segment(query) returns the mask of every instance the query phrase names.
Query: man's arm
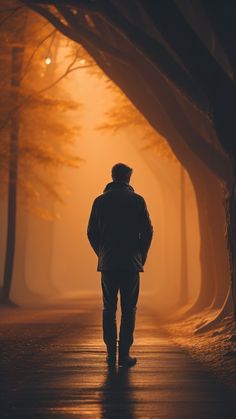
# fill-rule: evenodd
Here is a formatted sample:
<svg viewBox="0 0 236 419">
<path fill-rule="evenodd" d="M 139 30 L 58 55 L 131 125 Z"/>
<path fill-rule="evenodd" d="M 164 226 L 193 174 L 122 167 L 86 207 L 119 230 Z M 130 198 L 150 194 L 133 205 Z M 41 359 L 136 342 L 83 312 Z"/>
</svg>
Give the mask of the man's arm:
<svg viewBox="0 0 236 419">
<path fill-rule="evenodd" d="M 147 208 L 146 204 L 144 199 L 143 199 L 141 211 L 140 224 L 140 243 L 141 247 L 142 259 L 143 264 L 145 264 L 147 257 L 148 251 L 150 247 L 153 235 L 153 228 Z"/>
<path fill-rule="evenodd" d="M 99 249 L 99 244 L 100 236 L 98 226 L 98 215 L 97 202 L 95 198 L 95 202 L 94 200 L 91 211 L 87 229 L 87 235 L 90 243 L 93 249 L 97 255 L 98 257 Z"/>
</svg>

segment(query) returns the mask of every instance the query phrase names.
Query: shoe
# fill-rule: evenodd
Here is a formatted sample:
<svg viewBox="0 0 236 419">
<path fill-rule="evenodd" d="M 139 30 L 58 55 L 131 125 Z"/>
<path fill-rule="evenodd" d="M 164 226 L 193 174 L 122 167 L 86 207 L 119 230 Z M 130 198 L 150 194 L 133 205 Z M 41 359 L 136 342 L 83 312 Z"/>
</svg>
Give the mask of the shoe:
<svg viewBox="0 0 236 419">
<path fill-rule="evenodd" d="M 137 362 L 137 358 L 129 356 L 130 346 L 125 345 L 125 346 L 120 343 L 120 340 L 118 343 L 118 366 L 120 367 L 124 367 L 128 368 L 134 366 Z"/>
<path fill-rule="evenodd" d="M 120 367 L 124 367 L 128 368 L 133 366 L 137 363 L 137 359 L 136 357 L 132 357 L 128 354 L 124 355 L 119 354 L 118 365 Z"/>
<path fill-rule="evenodd" d="M 129 355 L 129 351 L 127 352 L 123 352 L 119 350 L 119 356 L 118 363 L 119 367 L 124 367 L 128 368 L 131 367 L 137 363 L 137 358 L 133 358 L 133 357 Z"/>
</svg>

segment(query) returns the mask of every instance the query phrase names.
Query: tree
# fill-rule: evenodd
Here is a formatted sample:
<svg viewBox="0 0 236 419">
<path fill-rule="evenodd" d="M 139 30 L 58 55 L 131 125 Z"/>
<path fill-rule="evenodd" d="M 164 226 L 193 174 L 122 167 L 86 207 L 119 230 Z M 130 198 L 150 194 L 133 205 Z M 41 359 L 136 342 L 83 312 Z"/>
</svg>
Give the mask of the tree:
<svg viewBox="0 0 236 419">
<path fill-rule="evenodd" d="M 71 136 L 80 131 L 80 125 L 69 126 L 61 116 L 69 109 L 78 109 L 80 105 L 67 100 L 64 92 L 59 90 L 56 100 L 50 92 L 51 88 L 77 65 L 78 49 L 71 48 L 71 64 L 61 76 L 49 81 L 45 76 L 43 71 L 47 68 L 45 53 L 53 55 L 55 36 L 56 31 L 45 28 L 42 19 L 23 8 L 17 8 L 11 19 L 2 19 L 2 24 L 0 28 L 2 36 L 1 49 L 2 57 L 0 69 L 3 100 L 0 107 L 1 135 L 0 155 L 1 191 L 7 184 L 8 190 L 8 220 L 5 268 L 1 298 L 2 302 L 9 304 L 14 258 L 16 231 L 16 224 L 17 202 L 20 199 L 28 209 L 35 211 L 41 216 L 49 218 L 55 216 L 47 209 L 42 207 L 40 196 L 43 190 L 47 191 L 55 200 L 63 201 L 60 190 L 55 181 L 58 165 L 65 165 L 78 166 L 82 160 L 71 151 Z M 36 35 L 40 31 L 41 42 Z M 55 61 L 50 67 L 56 67 Z M 50 40 L 48 46 L 44 41 Z"/>
</svg>

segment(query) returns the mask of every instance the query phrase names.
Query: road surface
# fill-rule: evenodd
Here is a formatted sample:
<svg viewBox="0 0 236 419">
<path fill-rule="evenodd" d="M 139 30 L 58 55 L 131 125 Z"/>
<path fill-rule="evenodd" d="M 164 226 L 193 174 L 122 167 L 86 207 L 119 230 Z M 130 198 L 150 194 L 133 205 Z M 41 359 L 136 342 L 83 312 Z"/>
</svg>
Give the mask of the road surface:
<svg viewBox="0 0 236 419">
<path fill-rule="evenodd" d="M 162 327 L 150 312 L 146 303 L 141 302 L 137 314 L 136 340 L 132 351 L 138 358 L 138 364 L 128 371 L 122 368 L 109 372 L 105 362 L 105 349 L 102 341 L 101 326 L 100 298 L 87 297 L 78 299 L 70 304 L 58 304 L 44 309 L 16 309 L 8 310 L 0 308 L 1 321 L 0 330 L 0 389 L 1 405 L 0 418 L 24 418 L 65 419 L 69 418 L 94 419 L 229 419 L 236 418 L 235 400 L 233 394 L 201 365 L 190 357 L 188 353 L 172 343 Z"/>
</svg>

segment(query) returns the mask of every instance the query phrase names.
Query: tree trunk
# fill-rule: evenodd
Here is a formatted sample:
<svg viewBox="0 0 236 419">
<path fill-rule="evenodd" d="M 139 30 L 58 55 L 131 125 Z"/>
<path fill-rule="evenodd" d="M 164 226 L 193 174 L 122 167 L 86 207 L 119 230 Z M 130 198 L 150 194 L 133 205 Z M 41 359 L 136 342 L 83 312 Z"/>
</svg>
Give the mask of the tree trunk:
<svg viewBox="0 0 236 419">
<path fill-rule="evenodd" d="M 201 280 L 199 294 L 193 306 L 189 308 L 185 315 L 191 315 L 196 313 L 207 307 L 209 307 L 213 300 L 214 295 L 215 283 L 215 279 L 213 275 L 212 263 L 212 259 L 214 256 L 212 253 L 211 243 L 209 239 L 210 233 L 210 229 L 208 213 L 208 196 L 210 193 L 210 189 L 208 182 L 210 182 L 209 176 L 207 184 L 206 185 L 205 180 L 207 175 L 205 170 L 202 175 L 198 173 L 196 179 L 196 175 L 191 177 L 195 190 L 198 209 L 199 220 L 200 238 L 200 253 L 201 275 Z"/>
<path fill-rule="evenodd" d="M 231 284 L 232 295 L 234 312 L 234 317 L 236 321 L 236 239 L 235 241 L 236 235 L 236 170 L 234 170 L 234 176 L 231 187 L 229 187 L 227 193 L 225 201 L 226 221 L 226 232 L 229 261 L 230 270 Z"/>
<path fill-rule="evenodd" d="M 19 111 L 17 108 L 19 101 L 19 90 L 22 66 L 23 62 L 24 47 L 20 46 L 13 46 L 12 51 L 12 67 L 11 90 L 12 88 L 11 97 L 12 103 L 15 108 L 12 112 L 11 119 L 10 141 L 9 150 L 9 175 L 8 198 L 8 209 L 6 251 L 2 296 L 2 303 L 9 303 L 11 285 L 12 279 L 15 248 L 16 224 L 17 196 L 17 182 L 18 160 L 18 146 L 20 122 Z"/>
<path fill-rule="evenodd" d="M 180 283 L 179 304 L 182 305 L 187 304 L 189 295 L 188 284 L 188 265 L 187 242 L 186 219 L 186 197 L 185 178 L 185 174 L 183 166 L 181 164 L 180 169 L 180 217 L 181 239 L 181 268 Z"/>
</svg>

